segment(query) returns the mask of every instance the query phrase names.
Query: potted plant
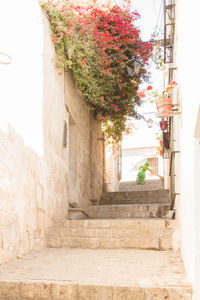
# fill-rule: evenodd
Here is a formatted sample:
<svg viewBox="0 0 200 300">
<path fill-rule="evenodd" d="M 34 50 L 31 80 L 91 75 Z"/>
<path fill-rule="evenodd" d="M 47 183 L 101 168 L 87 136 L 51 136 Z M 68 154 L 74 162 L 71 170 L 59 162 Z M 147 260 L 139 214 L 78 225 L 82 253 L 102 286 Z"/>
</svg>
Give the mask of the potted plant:
<svg viewBox="0 0 200 300">
<path fill-rule="evenodd" d="M 160 117 L 169 117 L 172 113 L 172 105 L 171 90 L 177 86 L 177 84 L 174 80 L 173 82 L 171 82 L 163 92 L 161 95 L 159 92 L 155 91 L 152 90 L 152 86 L 148 86 L 146 90 L 138 91 L 137 94 L 140 98 L 145 98 L 143 97 L 149 96 L 150 97 L 150 101 L 151 103 L 155 102 L 157 107 L 158 112 Z"/>
<path fill-rule="evenodd" d="M 157 95 L 156 106 L 159 113 L 160 118 L 161 117 L 167 117 L 171 115 L 172 113 L 172 102 L 171 93 L 170 93 L 173 88 L 177 86 L 177 84 L 174 80 L 172 83 L 168 84 L 167 88 L 165 90 L 162 95 Z"/>
<path fill-rule="evenodd" d="M 167 117 L 171 115 L 172 113 L 172 98 L 168 96 L 170 95 L 164 94 L 166 95 L 162 95 L 157 101 L 156 99 L 156 104 L 158 112 L 160 117 Z"/>
</svg>

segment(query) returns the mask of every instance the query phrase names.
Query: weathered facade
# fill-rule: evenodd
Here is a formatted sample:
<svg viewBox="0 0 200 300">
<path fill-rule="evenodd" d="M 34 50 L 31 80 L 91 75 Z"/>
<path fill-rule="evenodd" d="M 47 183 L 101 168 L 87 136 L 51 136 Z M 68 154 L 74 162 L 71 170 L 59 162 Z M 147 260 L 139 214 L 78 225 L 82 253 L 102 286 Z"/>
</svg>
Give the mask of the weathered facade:
<svg viewBox="0 0 200 300">
<path fill-rule="evenodd" d="M 11 63 L 6 65 L 2 63 L 6 56 L 1 55 L 0 74 L 1 87 L 0 92 L 0 227 L 0 263 L 19 257 L 33 250 L 40 249 L 46 246 L 46 234 L 49 227 L 68 217 L 68 207 L 70 202 L 75 202 L 80 207 L 85 207 L 90 204 L 90 200 L 99 200 L 103 185 L 103 164 L 104 144 L 98 139 L 101 135 L 101 129 L 90 112 L 85 107 L 83 101 L 78 95 L 70 72 L 62 73 L 55 66 L 55 53 L 48 21 L 36 0 L 23 0 L 12 3 L 12 11 L 10 1 L 5 1 L 0 4 L 0 25 L 4 30 L 1 38 L 2 44 L 0 51 L 10 55 L 12 59 Z"/>
</svg>

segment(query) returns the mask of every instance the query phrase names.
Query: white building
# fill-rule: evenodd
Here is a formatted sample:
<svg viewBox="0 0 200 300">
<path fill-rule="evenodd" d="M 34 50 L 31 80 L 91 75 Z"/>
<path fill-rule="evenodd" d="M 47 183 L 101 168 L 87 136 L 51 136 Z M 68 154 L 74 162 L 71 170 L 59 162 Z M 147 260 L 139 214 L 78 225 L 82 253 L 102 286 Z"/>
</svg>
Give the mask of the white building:
<svg viewBox="0 0 200 300">
<path fill-rule="evenodd" d="M 171 126 L 171 160 L 168 165 L 171 166 L 171 177 L 170 179 L 172 192 L 174 196 L 176 210 L 179 223 L 182 256 L 185 264 L 186 270 L 193 285 L 195 294 L 194 299 L 200 300 L 200 219 L 199 215 L 200 211 L 200 137 L 200 96 L 198 92 L 200 62 L 199 58 L 200 40 L 198 33 L 198 28 L 200 28 L 200 19 L 199 17 L 200 5 L 199 1 L 193 0 L 189 2 L 185 0 L 178 0 L 176 1 L 165 1 L 170 10 L 170 5 L 175 6 L 175 30 L 173 52 L 173 61 L 169 64 L 166 70 L 166 81 L 170 81 L 175 80 L 179 86 L 173 96 L 174 112 L 170 122 Z M 174 20 L 173 13 L 171 18 Z"/>
</svg>

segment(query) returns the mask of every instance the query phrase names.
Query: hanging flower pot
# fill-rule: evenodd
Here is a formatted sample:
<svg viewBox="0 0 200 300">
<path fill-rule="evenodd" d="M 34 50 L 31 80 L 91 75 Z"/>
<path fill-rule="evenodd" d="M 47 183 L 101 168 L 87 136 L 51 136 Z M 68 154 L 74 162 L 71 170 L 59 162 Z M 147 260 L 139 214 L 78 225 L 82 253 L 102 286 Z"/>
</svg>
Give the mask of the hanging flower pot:
<svg viewBox="0 0 200 300">
<path fill-rule="evenodd" d="M 162 120 L 161 122 L 160 120 L 160 124 L 159 122 L 161 130 L 163 130 L 163 131 L 167 129 L 168 127 L 168 121 L 166 120 Z"/>
<path fill-rule="evenodd" d="M 156 103 L 157 109 L 159 113 L 159 116 L 162 117 L 166 117 L 171 115 L 172 113 L 172 98 L 161 98 L 156 101 Z"/>
</svg>

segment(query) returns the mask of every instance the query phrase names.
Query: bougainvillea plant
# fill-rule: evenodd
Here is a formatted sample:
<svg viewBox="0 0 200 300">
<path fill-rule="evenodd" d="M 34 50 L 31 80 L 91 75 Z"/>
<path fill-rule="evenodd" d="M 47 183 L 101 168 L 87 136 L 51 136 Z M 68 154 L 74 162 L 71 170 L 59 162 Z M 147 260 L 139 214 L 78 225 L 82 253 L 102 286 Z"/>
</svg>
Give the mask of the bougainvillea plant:
<svg viewBox="0 0 200 300">
<path fill-rule="evenodd" d="M 148 75 L 146 68 L 152 52 L 152 47 L 151 43 L 146 43 L 140 47 L 140 31 L 135 27 L 134 22 L 140 15 L 136 12 L 131 12 L 127 4 L 122 8 L 116 5 L 112 6 L 98 6 L 94 0 L 92 5 L 84 6 L 78 6 L 69 1 L 64 1 L 48 0 L 41 3 L 48 15 L 53 33 L 53 39 L 58 57 L 57 66 L 65 71 L 71 69 L 79 93 L 84 99 L 88 108 L 93 111 L 97 120 L 103 124 L 104 132 L 106 137 L 116 141 L 120 139 L 121 135 L 125 128 L 125 122 L 128 117 L 139 118 L 136 109 L 138 105 L 141 105 L 142 100 L 137 94 L 138 86 L 142 80 L 147 79 Z M 133 77 L 129 77 L 126 68 L 126 62 L 134 56 L 141 62 L 142 67 L 138 76 Z"/>
</svg>

